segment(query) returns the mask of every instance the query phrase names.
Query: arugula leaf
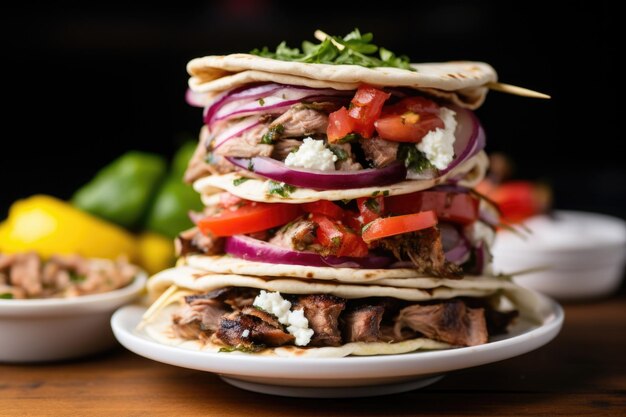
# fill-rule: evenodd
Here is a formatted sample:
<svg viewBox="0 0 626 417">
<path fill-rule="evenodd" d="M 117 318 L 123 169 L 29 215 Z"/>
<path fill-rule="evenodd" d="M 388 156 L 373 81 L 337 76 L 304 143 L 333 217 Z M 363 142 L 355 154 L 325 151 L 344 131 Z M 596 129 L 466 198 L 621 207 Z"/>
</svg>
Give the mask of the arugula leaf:
<svg viewBox="0 0 626 417">
<path fill-rule="evenodd" d="M 288 47 L 285 41 L 281 42 L 273 53 L 268 47 L 258 48 L 249 53 L 264 57 L 286 61 L 313 63 L 357 65 L 370 68 L 379 67 L 392 67 L 416 71 L 410 65 L 410 59 L 405 55 L 397 56 L 387 49 L 371 43 L 373 39 L 373 33 L 362 34 L 357 28 L 343 37 L 336 36 L 328 37 L 316 44 L 308 41 L 302 42 L 301 49 Z M 374 55 L 378 52 L 378 56 Z"/>
</svg>

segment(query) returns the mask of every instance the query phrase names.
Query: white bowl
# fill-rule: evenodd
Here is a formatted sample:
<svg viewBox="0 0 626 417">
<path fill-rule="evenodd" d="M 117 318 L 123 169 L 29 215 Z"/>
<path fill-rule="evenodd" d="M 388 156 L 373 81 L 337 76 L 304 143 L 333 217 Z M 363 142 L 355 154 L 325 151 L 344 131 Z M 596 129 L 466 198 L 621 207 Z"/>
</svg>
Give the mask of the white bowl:
<svg viewBox="0 0 626 417">
<path fill-rule="evenodd" d="M 114 346 L 116 342 L 110 327 L 110 318 L 116 309 L 132 301 L 142 292 L 147 279 L 145 274 L 139 274 L 129 286 L 104 293 L 61 299 L 0 300 L 0 362 L 38 362 L 70 359 L 103 351 Z"/>
<path fill-rule="evenodd" d="M 508 231 L 498 231 L 493 249 L 495 271 L 509 274 L 521 271 L 537 268 L 536 272 L 521 274 L 514 278 L 517 283 L 562 300 L 576 300 L 606 296 L 612 293 L 619 287 L 626 262 L 626 222 L 617 218 L 595 213 L 568 211 L 557 211 L 551 216 L 542 215 L 531 218 L 523 224 L 531 231 L 524 239 Z"/>
</svg>

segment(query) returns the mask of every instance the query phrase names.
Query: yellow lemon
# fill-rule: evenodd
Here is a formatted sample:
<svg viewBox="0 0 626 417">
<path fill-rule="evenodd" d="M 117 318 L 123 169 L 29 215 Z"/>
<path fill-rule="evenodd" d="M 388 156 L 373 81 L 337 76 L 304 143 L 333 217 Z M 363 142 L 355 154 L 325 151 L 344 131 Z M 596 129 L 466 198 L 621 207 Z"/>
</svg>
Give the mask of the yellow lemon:
<svg viewBox="0 0 626 417">
<path fill-rule="evenodd" d="M 134 261 L 137 257 L 136 239 L 130 233 L 115 225 L 83 212 L 56 198 L 44 195 L 36 195 L 25 199 L 16 201 L 10 208 L 8 220 L 0 227 L 0 251 L 11 253 L 29 251 L 35 251 L 45 258 L 49 257 L 54 254 L 69 254 L 76 253 L 86 257 L 95 257 L 113 259 L 123 255 Z"/>
<path fill-rule="evenodd" d="M 168 268 L 174 265 L 175 258 L 174 253 L 174 245 L 173 240 L 152 232 L 143 232 L 138 238 L 139 260 L 139 264 L 151 275 Z"/>
</svg>

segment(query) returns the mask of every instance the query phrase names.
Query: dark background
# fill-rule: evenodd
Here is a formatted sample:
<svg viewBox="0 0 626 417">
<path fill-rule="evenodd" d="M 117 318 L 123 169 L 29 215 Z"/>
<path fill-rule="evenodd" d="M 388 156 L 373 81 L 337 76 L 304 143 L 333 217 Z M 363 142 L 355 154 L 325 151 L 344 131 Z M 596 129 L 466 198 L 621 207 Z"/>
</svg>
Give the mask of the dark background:
<svg viewBox="0 0 626 417">
<path fill-rule="evenodd" d="M 623 151 L 623 112 L 618 100 L 615 59 L 618 53 L 616 35 L 622 32 L 619 14 L 603 2 L 569 2 L 561 6 L 543 2 L 386 1 L 370 7 L 367 2 L 280 2 L 265 0 L 241 0 L 208 2 L 171 2 L 166 7 L 151 3 L 134 5 L 94 2 L 77 5 L 44 5 L 25 2 L 1 12 L 3 89 L 2 146 L 0 153 L 0 220 L 13 200 L 40 192 L 66 198 L 105 164 L 130 148 L 171 155 L 184 139 L 195 138 L 201 125 L 201 110 L 187 106 L 184 100 L 187 78 L 185 63 L 195 56 L 247 51 L 265 45 L 274 47 L 283 39 L 295 47 L 319 28 L 331 34 L 344 34 L 356 27 L 375 34 L 375 43 L 411 57 L 414 62 L 464 59 L 489 61 L 499 72 L 500 80 L 551 94 L 552 101 L 527 99 L 492 92 L 478 114 L 488 134 L 488 151 L 505 151 L 517 161 L 517 178 L 546 180 L 554 187 L 556 208 L 598 211 L 626 218 L 626 173 Z"/>
</svg>

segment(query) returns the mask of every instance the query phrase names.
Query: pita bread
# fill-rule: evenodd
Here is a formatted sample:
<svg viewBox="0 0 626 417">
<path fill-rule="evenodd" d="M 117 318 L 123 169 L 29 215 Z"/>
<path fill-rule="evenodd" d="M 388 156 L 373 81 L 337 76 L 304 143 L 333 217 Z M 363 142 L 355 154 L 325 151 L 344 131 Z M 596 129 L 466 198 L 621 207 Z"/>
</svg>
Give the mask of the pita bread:
<svg viewBox="0 0 626 417">
<path fill-rule="evenodd" d="M 483 150 L 473 157 L 462 163 L 441 177 L 429 180 L 408 180 L 393 184 L 384 186 L 336 190 L 319 190 L 304 188 L 297 188 L 286 197 L 275 194 L 267 194 L 269 180 L 254 178 L 237 185 L 234 184 L 234 180 L 242 176 L 236 173 L 231 173 L 220 175 L 212 175 L 201 178 L 194 182 L 193 187 L 201 196 L 205 205 L 211 205 L 210 195 L 223 191 L 227 191 L 241 198 L 259 202 L 280 202 L 296 204 L 317 201 L 322 199 L 331 201 L 356 199 L 362 197 L 368 197 L 375 193 L 388 192 L 388 195 L 401 195 L 428 189 L 454 178 L 461 178 L 457 184 L 473 189 L 484 177 L 489 163 L 488 157 Z"/>
<path fill-rule="evenodd" d="M 463 107 L 474 109 L 480 106 L 484 100 L 488 90 L 486 84 L 497 81 L 497 74 L 491 66 L 482 62 L 460 61 L 437 63 L 411 64 L 416 71 L 385 67 L 369 68 L 356 65 L 337 65 L 304 63 L 278 60 L 247 54 L 233 54 L 225 56 L 210 56 L 194 59 L 188 63 L 187 69 L 191 77 L 188 84 L 192 90 L 198 92 L 220 92 L 246 84 L 256 82 L 273 82 L 317 88 L 331 88 L 341 90 L 353 90 L 363 83 L 381 87 L 408 87 L 444 98 Z"/>
</svg>

